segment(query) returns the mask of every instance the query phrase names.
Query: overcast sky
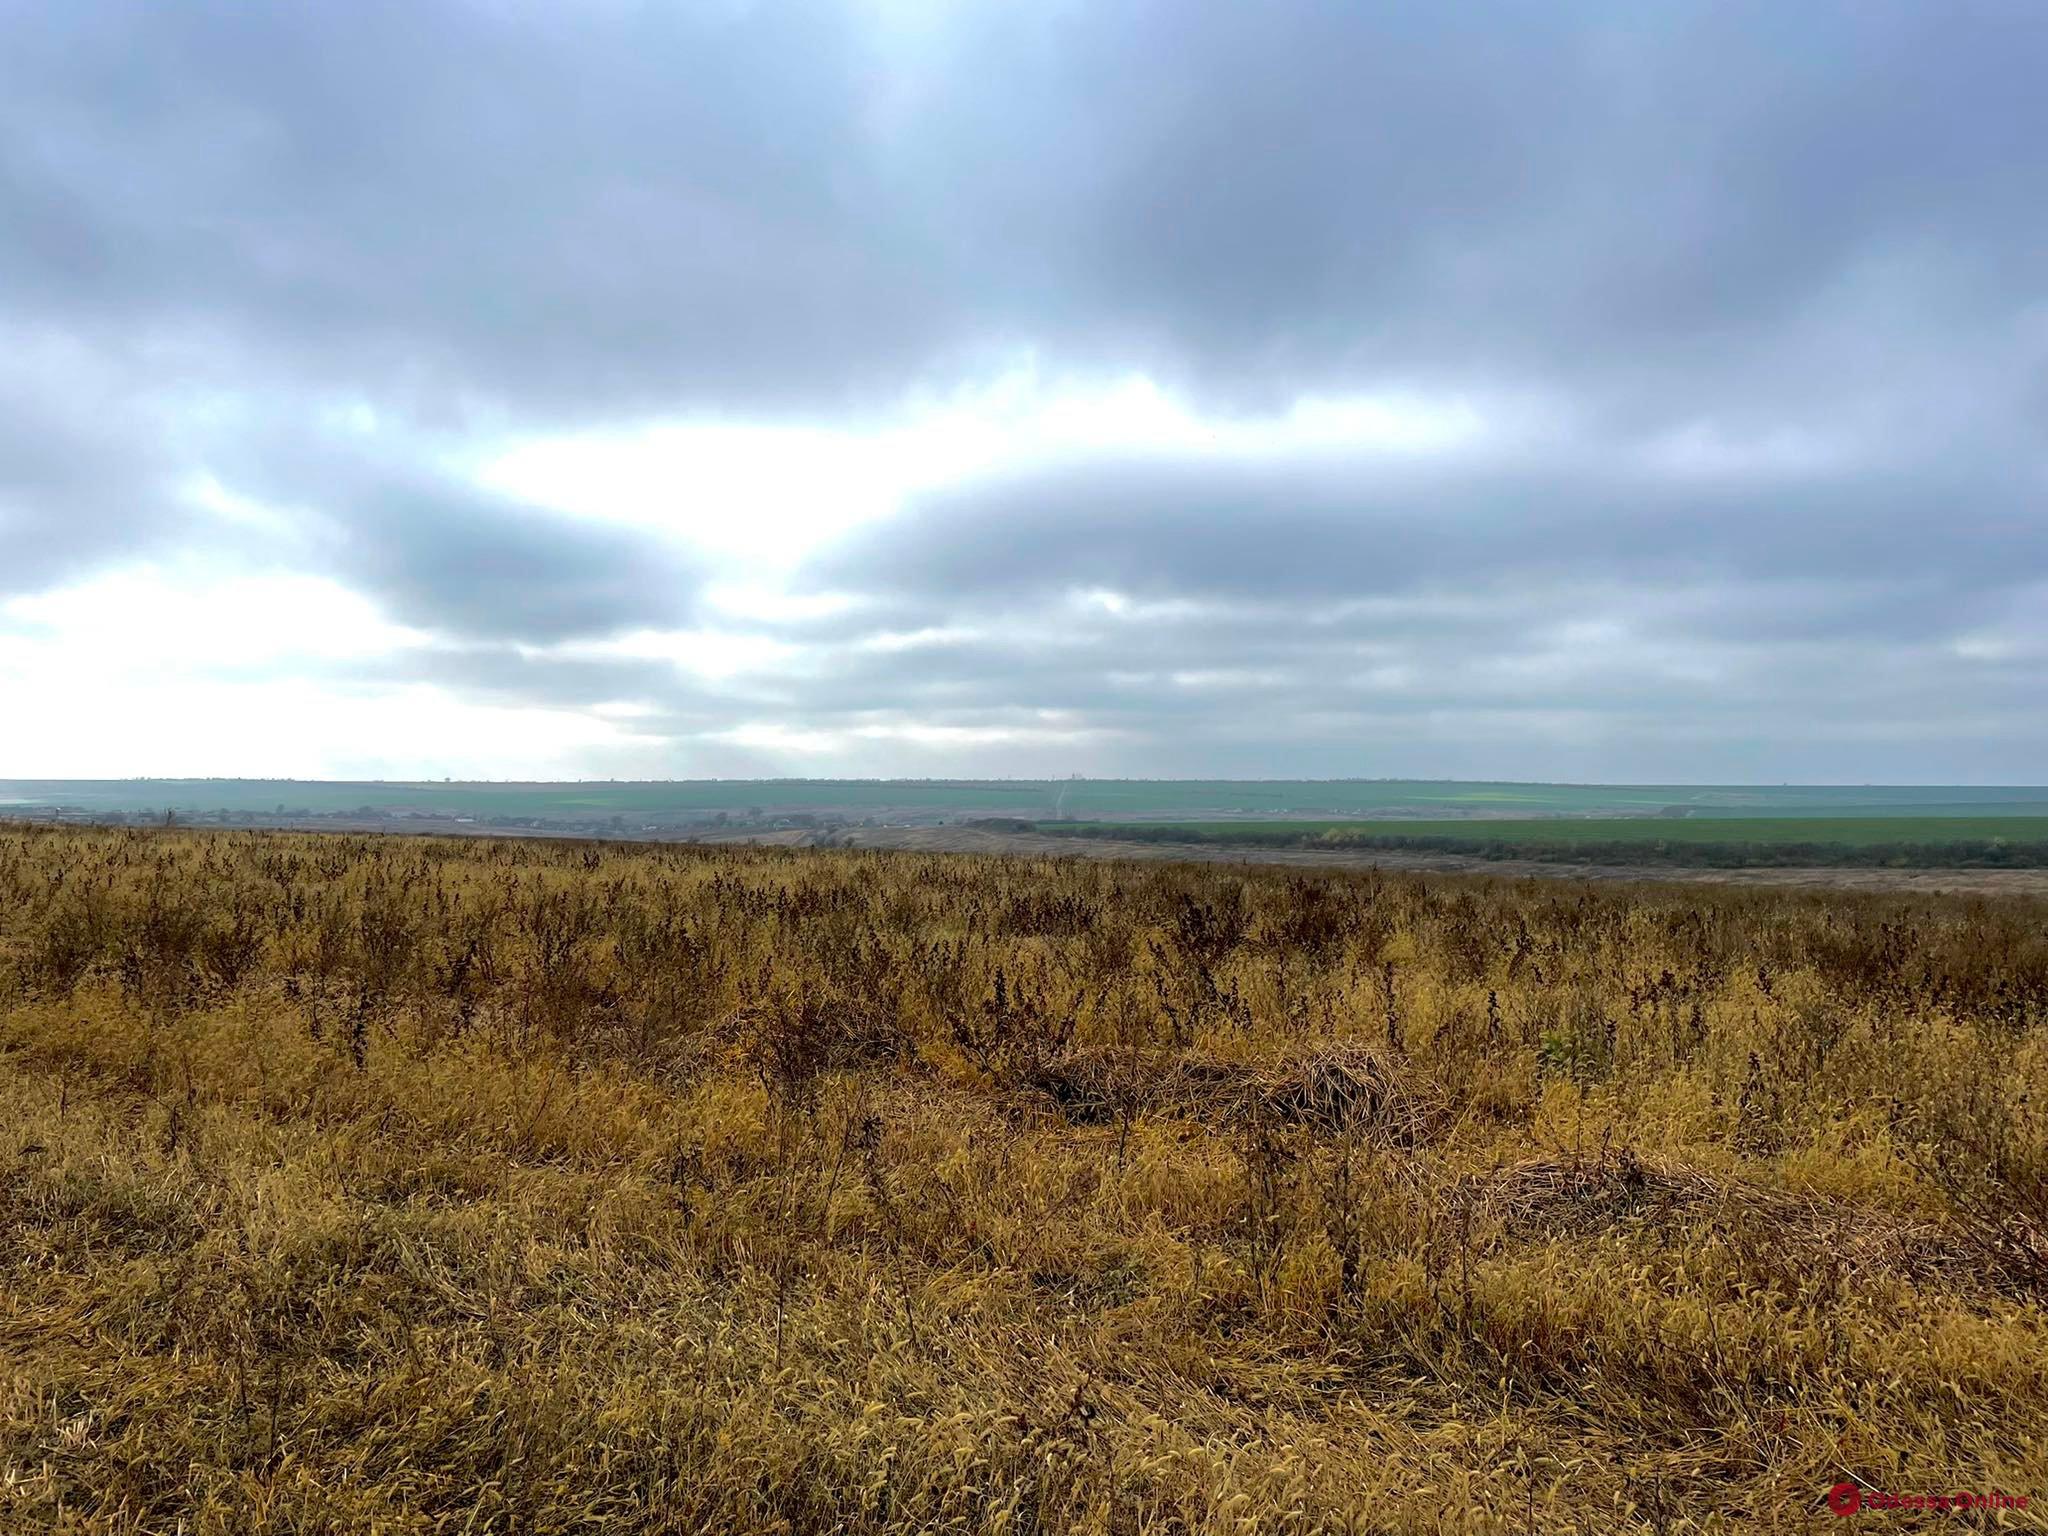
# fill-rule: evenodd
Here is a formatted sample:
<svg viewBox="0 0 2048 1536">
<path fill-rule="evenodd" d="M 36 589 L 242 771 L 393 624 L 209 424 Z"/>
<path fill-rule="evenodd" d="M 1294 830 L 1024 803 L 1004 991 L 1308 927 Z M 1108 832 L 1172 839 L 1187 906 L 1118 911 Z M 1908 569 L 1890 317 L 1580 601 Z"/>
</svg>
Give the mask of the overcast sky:
<svg viewBox="0 0 2048 1536">
<path fill-rule="evenodd" d="M 1405 775 L 1659 781 L 2044 782 L 2048 771 L 2048 13 L 2039 0 L 1575 5 L 872 0 L 840 4 L 315 0 L 300 4 L 0 1 L 0 774 L 402 776 L 874 774 Z"/>
</svg>

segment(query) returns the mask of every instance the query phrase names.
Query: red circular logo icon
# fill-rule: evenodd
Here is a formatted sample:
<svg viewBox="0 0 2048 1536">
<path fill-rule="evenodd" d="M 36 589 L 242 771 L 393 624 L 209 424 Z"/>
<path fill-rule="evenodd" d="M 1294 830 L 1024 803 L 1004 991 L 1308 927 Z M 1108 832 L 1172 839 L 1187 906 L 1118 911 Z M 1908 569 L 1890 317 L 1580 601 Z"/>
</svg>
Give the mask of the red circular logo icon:
<svg viewBox="0 0 2048 1536">
<path fill-rule="evenodd" d="M 1846 1516 L 1856 1513 L 1861 1507 L 1862 1496 L 1860 1488 L 1855 1483 L 1844 1482 L 1834 1485 L 1828 1492 L 1828 1507 L 1837 1516 Z"/>
</svg>

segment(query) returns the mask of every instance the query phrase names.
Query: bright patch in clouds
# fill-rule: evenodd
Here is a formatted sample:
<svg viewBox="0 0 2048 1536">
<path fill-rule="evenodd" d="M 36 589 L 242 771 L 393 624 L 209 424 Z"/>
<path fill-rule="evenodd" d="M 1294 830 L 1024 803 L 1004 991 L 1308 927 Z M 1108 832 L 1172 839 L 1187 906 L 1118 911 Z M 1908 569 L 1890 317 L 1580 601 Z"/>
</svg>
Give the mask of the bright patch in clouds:
<svg viewBox="0 0 2048 1536">
<path fill-rule="evenodd" d="M 43 650 L 67 671 L 100 667 L 132 674 L 154 672 L 178 675 L 192 668 L 237 671 L 296 659 L 329 660 L 374 657 L 428 641 L 424 633 L 388 622 L 368 599 L 327 578 L 293 573 L 214 575 L 188 568 L 141 566 L 113 571 L 76 585 L 0 603 L 0 618 L 15 634 L 0 628 L 0 643 L 24 647 L 17 655 Z"/>
<path fill-rule="evenodd" d="M 908 720 L 876 721 L 833 729 L 796 729 L 769 721 L 749 722 L 718 733 L 714 739 L 751 750 L 810 759 L 840 757 L 876 748 L 914 755 L 894 758 L 907 772 L 917 766 L 915 754 L 926 753 L 942 759 L 946 753 L 964 750 L 1022 751 L 1035 754 L 1023 760 L 1019 772 L 1051 773 L 1062 758 L 1043 754 L 1083 749 L 1119 734 L 1113 730 L 1081 724 L 1064 711 L 1046 711 L 1033 721 L 999 725 L 937 725 Z"/>
<path fill-rule="evenodd" d="M 0 602 L 0 685 L 15 736 L 9 767 L 30 776 L 81 777 L 151 772 L 271 776 L 574 776 L 593 753 L 631 751 L 637 738 L 600 712 L 481 703 L 433 684 L 367 684 L 350 681 L 350 668 L 432 644 L 430 636 L 386 621 L 367 599 L 325 578 L 281 573 L 209 574 L 186 567 L 120 569 L 73 586 Z"/>
<path fill-rule="evenodd" d="M 118 776 L 169 767 L 182 775 L 362 778 L 574 778 L 594 760 L 620 761 L 644 744 L 627 729 L 590 711 L 484 705 L 432 684 L 361 688 L 302 681 L 185 679 L 175 691 L 116 673 L 55 669 L 14 676 L 0 663 L 0 679 L 24 742 L 9 755 L 24 777 Z M 77 706 L 81 687 L 92 697 L 90 709 Z"/>
<path fill-rule="evenodd" d="M 1096 384 L 1051 382 L 1025 368 L 947 397 L 917 397 L 894 419 L 841 427 L 688 421 L 526 440 L 485 455 L 468 469 L 493 490 L 570 514 L 654 531 L 735 560 L 772 567 L 792 563 L 821 542 L 897 511 L 917 495 L 1015 470 L 1109 457 L 1259 462 L 1335 453 L 1363 458 L 1437 456 L 1473 450 L 1487 437 L 1489 421 L 1473 400 L 1463 396 L 1435 397 L 1409 392 L 1299 399 L 1285 412 L 1260 416 L 1206 416 L 1141 374 Z M 1520 406 L 1513 420 L 1522 429 L 1538 418 Z"/>
<path fill-rule="evenodd" d="M 554 647 L 524 647 L 521 654 L 574 659 L 615 659 L 663 661 L 704 679 L 717 680 L 789 667 L 801 654 L 797 647 L 767 636 L 706 630 L 688 631 L 639 630 L 608 639 L 570 641 Z"/>
<path fill-rule="evenodd" d="M 704 602 L 723 613 L 759 622 L 778 624 L 804 624 L 858 611 L 866 600 L 849 593 L 793 593 L 759 582 L 723 582 L 708 586 L 703 593 Z"/>
</svg>

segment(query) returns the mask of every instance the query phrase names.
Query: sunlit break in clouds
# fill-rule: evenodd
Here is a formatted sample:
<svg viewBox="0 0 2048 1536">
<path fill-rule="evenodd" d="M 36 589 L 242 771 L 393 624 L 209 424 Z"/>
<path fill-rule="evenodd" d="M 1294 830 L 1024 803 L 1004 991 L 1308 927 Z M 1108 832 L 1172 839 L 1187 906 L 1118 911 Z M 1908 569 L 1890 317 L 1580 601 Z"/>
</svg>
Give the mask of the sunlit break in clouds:
<svg viewBox="0 0 2048 1536">
<path fill-rule="evenodd" d="M 355 4 L 0 3 L 0 770 L 18 775 L 580 776 L 1098 774 L 2034 782 L 2048 751 L 2048 12 L 2036 4 L 1375 7 L 1310 4 Z"/>
</svg>

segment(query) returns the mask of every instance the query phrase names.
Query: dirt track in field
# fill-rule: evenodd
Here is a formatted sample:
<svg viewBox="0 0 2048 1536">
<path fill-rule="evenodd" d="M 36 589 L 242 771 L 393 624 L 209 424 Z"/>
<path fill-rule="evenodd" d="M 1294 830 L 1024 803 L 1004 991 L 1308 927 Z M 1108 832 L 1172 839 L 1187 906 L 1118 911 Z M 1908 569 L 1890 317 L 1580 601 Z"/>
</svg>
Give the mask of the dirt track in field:
<svg viewBox="0 0 2048 1536">
<path fill-rule="evenodd" d="M 1338 870 L 1368 868 L 1484 875 L 1505 878 L 1703 883 L 1777 887 L 1822 887 L 1867 891 L 2048 896 L 2048 869 L 1899 869 L 1809 867 L 1714 869 L 1675 866 L 1568 864 L 1530 860 L 1491 860 L 1455 854 L 1417 851 L 1240 848 L 1055 836 L 1025 832 L 1002 832 L 962 826 L 926 828 L 847 829 L 830 835 L 835 846 L 1051 857 L 1242 864 L 1252 863 Z M 815 833 L 787 832 L 732 839 L 803 846 L 820 840 Z"/>
</svg>

